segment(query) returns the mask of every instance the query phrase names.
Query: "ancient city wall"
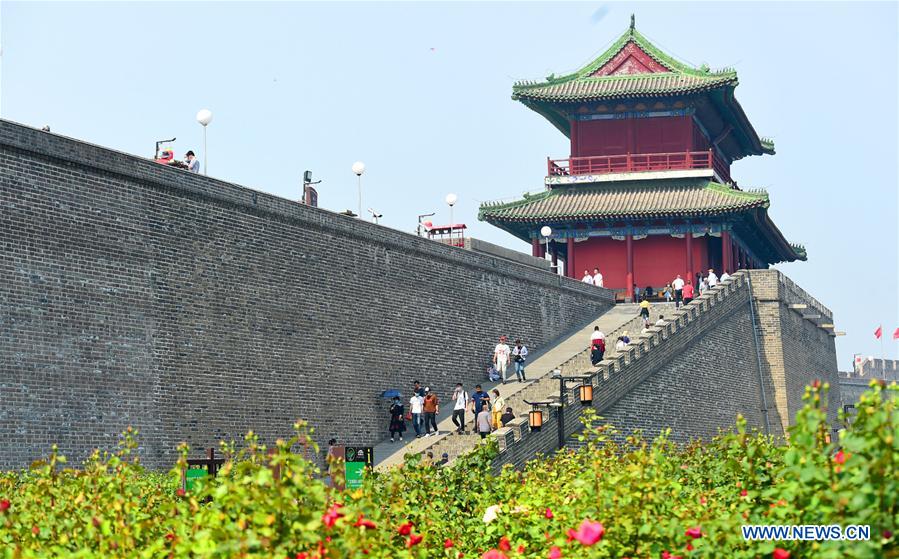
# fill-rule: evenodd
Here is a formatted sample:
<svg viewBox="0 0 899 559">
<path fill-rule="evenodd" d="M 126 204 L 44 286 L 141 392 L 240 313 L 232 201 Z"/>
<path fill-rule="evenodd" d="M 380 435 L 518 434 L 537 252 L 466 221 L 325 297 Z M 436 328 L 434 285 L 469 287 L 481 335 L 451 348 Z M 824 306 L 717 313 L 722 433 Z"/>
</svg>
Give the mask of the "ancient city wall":
<svg viewBox="0 0 899 559">
<path fill-rule="evenodd" d="M 534 350 L 595 317 L 612 304 L 611 293 L 528 266 L 448 246 L 238 186 L 5 121 L 0 121 L 0 306 L 0 468 L 22 467 L 59 442 L 61 451 L 78 461 L 94 447 L 111 448 L 126 425 L 141 429 L 141 455 L 151 467 L 169 467 L 177 444 L 184 439 L 196 448 L 235 438 L 252 429 L 269 439 L 289 434 L 295 419 L 309 420 L 320 443 L 332 437 L 351 444 L 375 443 L 386 435 L 387 414 L 378 393 L 394 386 L 406 394 L 413 376 L 446 392 L 458 379 L 471 384 L 483 378 L 484 365 L 499 333 L 523 337 Z"/>
</svg>

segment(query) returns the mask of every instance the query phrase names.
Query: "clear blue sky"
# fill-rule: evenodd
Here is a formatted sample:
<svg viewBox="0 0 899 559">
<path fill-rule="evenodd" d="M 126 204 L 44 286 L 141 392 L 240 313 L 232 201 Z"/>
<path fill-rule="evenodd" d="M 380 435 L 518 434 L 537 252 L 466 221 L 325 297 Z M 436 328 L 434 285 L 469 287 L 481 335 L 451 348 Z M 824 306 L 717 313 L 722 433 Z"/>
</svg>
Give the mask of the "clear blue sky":
<svg viewBox="0 0 899 559">
<path fill-rule="evenodd" d="M 0 2 L 2 57 L 1 117 L 132 153 L 151 157 L 155 140 L 176 137 L 177 154 L 202 149 L 202 128 L 193 120 L 198 109 L 208 107 L 216 116 L 209 129 L 210 175 L 287 197 L 298 199 L 303 169 L 311 169 L 319 179 L 320 205 L 337 211 L 356 207 L 356 182 L 349 168 L 355 160 L 365 161 L 364 204 L 383 212 L 385 225 L 412 232 L 417 214 L 438 211 L 438 222 L 449 221 L 444 195 L 457 192 L 456 219 L 467 223 L 473 236 L 527 251 L 527 245 L 476 219 L 479 202 L 541 189 L 546 156 L 567 156 L 567 139 L 540 116 L 510 99 L 512 82 L 577 69 L 621 34 L 634 11 L 638 29 L 664 50 L 692 64 L 736 67 L 741 84 L 735 93 L 760 134 L 776 139 L 777 156 L 750 157 L 735 164 L 732 175 L 745 187 L 767 187 L 773 200 L 770 214 L 789 240 L 806 244 L 810 261 L 777 266 L 835 312 L 837 328 L 849 333 L 838 340 L 840 369 L 849 369 L 852 353 L 881 355 L 872 331 L 883 323 L 889 357 L 899 349 L 889 336 L 899 324 L 897 241 L 897 98 L 897 3 L 559 3 L 445 4 L 385 3 L 226 3 L 26 3 Z"/>
</svg>

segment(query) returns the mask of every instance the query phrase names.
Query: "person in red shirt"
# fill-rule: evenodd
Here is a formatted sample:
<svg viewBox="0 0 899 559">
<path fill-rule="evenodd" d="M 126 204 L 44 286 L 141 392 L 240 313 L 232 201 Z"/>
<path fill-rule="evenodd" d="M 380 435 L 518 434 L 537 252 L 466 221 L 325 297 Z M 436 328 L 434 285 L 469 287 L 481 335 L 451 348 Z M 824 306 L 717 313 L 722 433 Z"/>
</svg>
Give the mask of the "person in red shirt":
<svg viewBox="0 0 899 559">
<path fill-rule="evenodd" d="M 683 301 L 685 305 L 690 303 L 693 299 L 694 295 L 694 287 L 689 279 L 684 286 L 682 291 L 683 297 Z"/>
</svg>

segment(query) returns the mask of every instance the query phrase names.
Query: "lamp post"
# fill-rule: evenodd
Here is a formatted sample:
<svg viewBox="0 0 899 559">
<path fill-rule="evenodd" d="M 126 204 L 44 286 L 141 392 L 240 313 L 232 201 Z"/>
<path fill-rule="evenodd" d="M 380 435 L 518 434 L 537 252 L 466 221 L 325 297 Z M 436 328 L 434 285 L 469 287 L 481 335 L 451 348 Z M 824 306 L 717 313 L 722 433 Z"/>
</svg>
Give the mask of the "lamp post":
<svg viewBox="0 0 899 559">
<path fill-rule="evenodd" d="M 545 250 L 546 255 L 549 255 L 549 247 L 550 237 L 552 234 L 552 229 L 548 226 L 543 226 L 540 230 L 540 234 L 544 237 L 546 249 Z"/>
<path fill-rule="evenodd" d="M 555 369 L 551 374 L 551 378 L 559 379 L 559 402 L 556 406 L 558 411 L 558 448 L 561 450 L 564 446 L 565 439 L 564 430 L 564 419 L 566 404 L 565 390 L 567 382 L 580 382 L 579 395 L 580 402 L 584 406 L 592 405 L 593 394 L 592 375 L 576 377 L 567 377 L 563 376 L 560 369 Z"/>
<path fill-rule="evenodd" d="M 453 208 L 458 199 L 455 193 L 448 193 L 445 198 L 445 202 L 449 205 L 450 213 L 450 245 L 453 246 L 453 225 L 454 227 L 453 218 Z"/>
<path fill-rule="evenodd" d="M 426 217 L 430 217 L 435 215 L 434 211 L 431 213 L 418 215 L 418 224 L 417 229 L 416 231 L 418 236 L 423 236 L 421 235 L 422 231 L 422 219 Z"/>
<path fill-rule="evenodd" d="M 352 172 L 357 175 L 358 181 L 358 215 L 361 220 L 362 212 L 362 198 L 361 181 L 361 177 L 365 170 L 365 164 L 360 161 L 356 161 L 352 166 Z"/>
<path fill-rule="evenodd" d="M 213 119 L 213 115 L 211 111 L 207 109 L 202 109 L 197 113 L 196 118 L 197 122 L 203 126 L 204 136 L 203 161 L 204 171 L 204 175 L 208 175 L 208 162 L 207 139 L 207 126 Z"/>
<path fill-rule="evenodd" d="M 528 415 L 528 423 L 531 431 L 540 431 L 543 424 L 543 415 L 540 406 L 547 406 L 552 403 L 548 401 L 531 402 L 524 400 L 525 404 L 532 406 L 532 408 Z"/>
</svg>

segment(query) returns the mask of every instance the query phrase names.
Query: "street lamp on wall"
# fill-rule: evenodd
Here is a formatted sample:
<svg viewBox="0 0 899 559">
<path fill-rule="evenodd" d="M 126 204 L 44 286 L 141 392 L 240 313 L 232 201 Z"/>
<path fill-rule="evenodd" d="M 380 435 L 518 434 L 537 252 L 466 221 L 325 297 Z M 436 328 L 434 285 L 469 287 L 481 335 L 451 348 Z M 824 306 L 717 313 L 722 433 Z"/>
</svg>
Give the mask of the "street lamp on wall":
<svg viewBox="0 0 899 559">
<path fill-rule="evenodd" d="M 450 237 L 450 246 L 454 246 L 453 243 L 453 208 L 458 200 L 457 194 L 450 193 L 445 196 L 445 201 L 448 205 L 450 210 L 450 225 L 449 223 L 450 231 L 449 229 Z"/>
<path fill-rule="evenodd" d="M 551 227 L 547 226 L 543 226 L 540 230 L 541 237 L 544 237 L 546 249 L 545 250 L 545 254 L 548 255 L 550 254 L 549 249 L 550 236 L 552 235 L 552 231 Z"/>
<path fill-rule="evenodd" d="M 357 175 L 358 181 L 358 217 L 361 218 L 362 214 L 362 201 L 361 178 L 362 174 L 364 173 L 366 168 L 364 162 L 358 161 L 353 164 L 351 168 L 353 173 Z"/>
<path fill-rule="evenodd" d="M 550 404 L 550 401 L 530 402 L 524 399 L 525 404 L 531 405 L 532 408 L 528 415 L 528 424 L 531 431 L 540 431 L 542 427 L 544 419 L 543 417 L 543 413 L 540 409 L 540 406 L 546 406 Z"/>
<path fill-rule="evenodd" d="M 207 128 L 213 119 L 213 115 L 211 111 L 207 109 L 202 109 L 197 113 L 196 118 L 197 122 L 203 126 L 204 134 L 203 161 L 204 171 L 204 175 L 208 175 L 208 162 L 207 139 Z"/>
</svg>

